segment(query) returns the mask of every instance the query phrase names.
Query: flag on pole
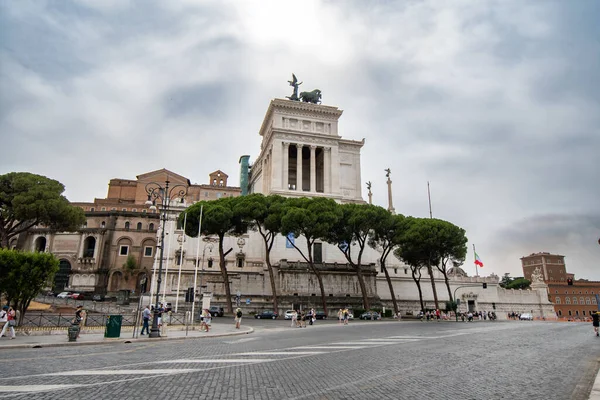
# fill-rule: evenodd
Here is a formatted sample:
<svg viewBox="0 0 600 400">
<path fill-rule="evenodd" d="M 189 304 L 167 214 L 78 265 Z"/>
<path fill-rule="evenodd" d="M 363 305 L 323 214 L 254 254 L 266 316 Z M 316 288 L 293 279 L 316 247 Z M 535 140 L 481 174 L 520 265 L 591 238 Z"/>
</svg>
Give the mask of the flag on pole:
<svg viewBox="0 0 600 400">
<path fill-rule="evenodd" d="M 484 265 L 479 256 L 476 252 L 474 252 L 475 260 L 474 262 L 476 266 L 483 267 Z"/>
</svg>

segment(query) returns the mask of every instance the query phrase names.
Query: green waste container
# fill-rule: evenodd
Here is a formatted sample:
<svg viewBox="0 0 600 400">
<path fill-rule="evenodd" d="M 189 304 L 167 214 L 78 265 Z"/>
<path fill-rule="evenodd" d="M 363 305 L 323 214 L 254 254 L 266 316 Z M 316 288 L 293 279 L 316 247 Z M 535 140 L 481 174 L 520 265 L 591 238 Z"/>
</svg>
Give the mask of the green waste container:
<svg viewBox="0 0 600 400">
<path fill-rule="evenodd" d="M 104 337 L 107 338 L 119 338 L 120 336 L 122 321 L 122 315 L 108 315 L 106 321 L 106 325 Z"/>
</svg>

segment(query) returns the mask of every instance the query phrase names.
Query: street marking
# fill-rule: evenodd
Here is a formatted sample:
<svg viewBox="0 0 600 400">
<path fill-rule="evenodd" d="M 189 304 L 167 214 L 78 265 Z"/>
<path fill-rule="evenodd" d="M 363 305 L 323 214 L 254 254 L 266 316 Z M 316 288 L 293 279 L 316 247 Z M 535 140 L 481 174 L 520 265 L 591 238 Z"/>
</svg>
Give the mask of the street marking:
<svg viewBox="0 0 600 400">
<path fill-rule="evenodd" d="M 368 342 L 380 343 L 381 342 L 392 342 L 399 343 L 417 341 L 421 339 L 411 338 L 386 338 L 382 339 L 376 338 L 372 338 L 370 339 L 364 339 Z"/>
<path fill-rule="evenodd" d="M 357 341 L 355 342 L 340 342 L 330 343 L 333 345 L 352 345 L 361 346 L 367 345 L 371 347 L 373 347 L 376 345 L 380 345 L 395 344 L 401 343 L 403 342 L 393 341 L 375 342 Z"/>
<path fill-rule="evenodd" d="M 223 343 L 232 344 L 242 343 L 251 341 L 259 339 L 257 337 L 253 337 L 251 338 L 245 338 L 237 340 L 229 341 L 223 341 Z"/>
<path fill-rule="evenodd" d="M 235 355 L 291 355 L 289 356 L 300 355 L 321 354 L 325 353 L 327 352 L 319 351 L 273 351 L 271 352 L 256 352 L 238 353 Z"/>
<path fill-rule="evenodd" d="M 348 346 L 334 345 L 330 346 L 324 345 L 320 345 L 322 346 L 306 346 L 296 347 L 292 349 L 361 349 L 366 347 L 368 346 Z"/>
<path fill-rule="evenodd" d="M 43 376 L 81 376 L 104 375 L 144 375 L 157 374 L 161 375 L 168 374 L 174 374 L 194 372 L 199 371 L 196 369 L 147 369 L 143 370 L 81 370 L 59 372 L 53 373 L 43 374 Z"/>
<path fill-rule="evenodd" d="M 273 359 L 246 359 L 240 358 L 242 359 L 189 359 L 169 360 L 154 362 L 157 363 L 163 364 L 178 363 L 246 363 L 267 362 L 275 360 Z M 267 354 L 273 354 L 272 352 Z"/>
<path fill-rule="evenodd" d="M 0 392 L 40 392 L 56 390 L 61 389 L 66 389 L 75 388 L 83 385 L 71 384 L 66 384 L 62 385 L 28 385 L 14 386 L 16 385 L 8 386 L 0 386 Z"/>
</svg>

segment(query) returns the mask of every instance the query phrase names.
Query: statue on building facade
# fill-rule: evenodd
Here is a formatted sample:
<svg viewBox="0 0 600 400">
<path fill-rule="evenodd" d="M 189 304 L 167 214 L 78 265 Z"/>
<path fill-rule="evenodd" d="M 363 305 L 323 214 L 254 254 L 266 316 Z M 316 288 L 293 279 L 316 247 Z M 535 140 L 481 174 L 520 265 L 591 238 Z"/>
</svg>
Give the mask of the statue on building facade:
<svg viewBox="0 0 600 400">
<path fill-rule="evenodd" d="M 392 169 L 388 168 L 384 170 L 386 173 L 386 177 L 389 178 L 390 178 L 391 170 Z"/>
<path fill-rule="evenodd" d="M 295 101 L 300 101 L 300 99 L 298 96 L 298 88 L 303 82 L 298 83 L 298 81 L 295 75 L 296 74 L 292 74 L 292 80 L 287 82 L 294 88 L 292 95 L 285 97 L 290 100 Z"/>
<path fill-rule="evenodd" d="M 543 276 L 540 267 L 538 267 L 532 272 L 531 277 L 531 282 L 534 283 L 539 282 L 543 282 Z"/>
</svg>

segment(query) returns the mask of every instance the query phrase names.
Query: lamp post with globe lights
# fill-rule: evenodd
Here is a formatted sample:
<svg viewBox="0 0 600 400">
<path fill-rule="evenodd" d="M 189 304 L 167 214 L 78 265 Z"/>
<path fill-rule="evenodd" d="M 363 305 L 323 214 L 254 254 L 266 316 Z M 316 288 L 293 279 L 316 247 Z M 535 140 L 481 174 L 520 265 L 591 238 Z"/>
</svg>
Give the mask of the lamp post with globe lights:
<svg viewBox="0 0 600 400">
<path fill-rule="evenodd" d="M 178 184 L 180 185 L 169 186 L 170 182 L 167 177 L 164 186 L 155 182 L 146 183 L 145 189 L 149 199 L 145 203 L 152 211 L 157 210 L 157 202 L 160 209 L 160 216 L 162 223 L 160 238 L 160 249 L 159 266 L 157 278 L 156 296 L 152 324 L 149 336 L 155 338 L 160 337 L 160 332 L 158 324 L 158 320 L 160 313 L 160 304 L 159 299 L 162 274 L 164 251 L 164 242 L 166 221 L 168 217 L 168 213 L 172 199 L 178 199 L 182 204 L 187 194 L 187 186 Z"/>
</svg>

